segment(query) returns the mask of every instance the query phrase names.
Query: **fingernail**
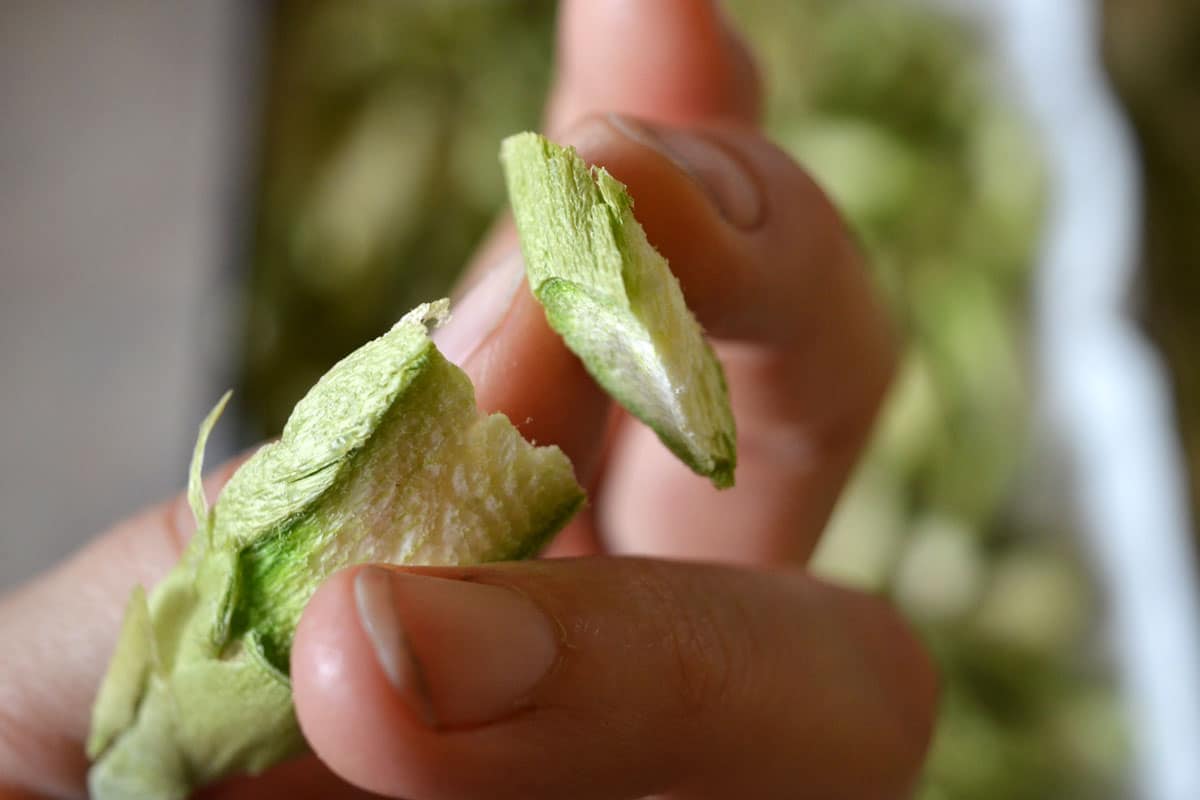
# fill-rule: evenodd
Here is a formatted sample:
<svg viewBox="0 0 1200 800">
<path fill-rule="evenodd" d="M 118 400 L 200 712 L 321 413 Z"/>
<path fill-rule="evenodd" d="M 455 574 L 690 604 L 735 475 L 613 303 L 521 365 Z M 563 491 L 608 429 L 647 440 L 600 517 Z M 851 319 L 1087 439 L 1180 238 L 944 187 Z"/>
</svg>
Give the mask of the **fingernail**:
<svg viewBox="0 0 1200 800">
<path fill-rule="evenodd" d="M 451 319 L 431 334 L 438 348 L 449 361 L 462 365 L 498 327 L 511 306 L 524 277 L 523 261 L 519 250 L 514 250 L 485 272 L 476 284 L 451 309 Z"/>
<path fill-rule="evenodd" d="M 751 229 L 761 221 L 764 206 L 758 184 L 737 157 L 716 141 L 702 133 L 660 126 L 652 126 L 625 115 L 610 113 L 607 118 L 614 128 L 627 137 L 660 152 L 689 174 L 703 187 L 718 210 L 733 226 Z"/>
<path fill-rule="evenodd" d="M 541 610 L 517 591 L 492 585 L 409 574 L 370 565 L 359 570 L 354 581 L 356 605 L 361 625 L 389 682 L 421 720 L 432 727 L 480 724 L 500 719 L 527 705 L 532 691 L 554 665 L 558 655 L 557 629 Z"/>
</svg>

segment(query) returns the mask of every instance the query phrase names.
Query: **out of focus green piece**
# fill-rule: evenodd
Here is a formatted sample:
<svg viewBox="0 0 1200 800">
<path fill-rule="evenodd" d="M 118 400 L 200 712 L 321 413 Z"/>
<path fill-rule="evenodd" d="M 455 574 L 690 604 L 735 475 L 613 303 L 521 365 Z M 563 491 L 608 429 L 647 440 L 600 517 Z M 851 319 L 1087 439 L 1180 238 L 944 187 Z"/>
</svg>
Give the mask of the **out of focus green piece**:
<svg viewBox="0 0 1200 800">
<path fill-rule="evenodd" d="M 248 442 L 278 432 L 295 401 L 337 359 L 386 330 L 402 311 L 446 292 L 505 198 L 504 184 L 496 158 L 497 143 L 507 134 L 536 126 L 549 79 L 554 3 L 550 0 L 289 0 L 275 5 L 269 37 L 260 188 L 257 201 L 240 405 Z"/>
<path fill-rule="evenodd" d="M 736 432 L 724 373 L 665 258 L 649 242 L 633 211 L 633 202 L 626 188 L 602 167 L 589 166 L 572 147 L 561 146 L 536 133 L 526 132 L 509 137 L 501 144 L 501 160 L 509 190 L 510 206 L 521 243 L 528 285 L 546 313 L 546 319 L 601 387 L 631 414 L 653 429 L 661 441 L 694 472 L 709 478 L 719 490 L 733 487 L 736 464 Z"/>
<path fill-rule="evenodd" d="M 1127 753 L 1114 685 L 1098 647 L 1088 575 L 1064 534 L 1071 528 L 1058 492 L 1030 446 L 1027 321 L 1028 279 L 1043 210 L 1039 155 L 1021 120 L 980 58 L 983 48 L 962 27 L 921 5 L 889 0 L 728 0 L 723 4 L 758 52 L 767 80 L 767 124 L 772 136 L 808 167 L 847 215 L 909 344 L 875 439 L 818 551 L 814 569 L 856 585 L 889 593 L 925 632 L 944 671 L 944 703 L 937 737 L 919 796 L 924 800 L 1121 797 Z M 301 389 L 340 355 L 383 328 L 397 311 L 448 286 L 504 198 L 494 146 L 505 134 L 536 127 L 551 65 L 553 3 L 540 0 L 411 0 L 317 0 L 280 5 L 274 34 L 269 112 L 246 362 L 247 409 L 261 433 L 273 432 Z"/>
</svg>

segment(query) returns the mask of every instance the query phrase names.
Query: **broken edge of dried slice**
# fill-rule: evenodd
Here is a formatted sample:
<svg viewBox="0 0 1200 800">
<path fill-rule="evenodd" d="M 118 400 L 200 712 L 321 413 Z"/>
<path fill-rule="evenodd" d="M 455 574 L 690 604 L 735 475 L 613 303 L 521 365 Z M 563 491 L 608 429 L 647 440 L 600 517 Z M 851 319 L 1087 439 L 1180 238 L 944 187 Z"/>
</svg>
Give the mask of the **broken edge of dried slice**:
<svg viewBox="0 0 1200 800">
<path fill-rule="evenodd" d="M 723 371 L 687 305 L 681 289 L 665 258 L 653 248 L 633 214 L 633 202 L 625 187 L 602 168 L 589 167 L 572 148 L 560 146 L 535 133 L 521 133 L 504 140 L 500 153 L 531 290 L 544 308 L 549 322 L 596 380 L 619 403 L 655 431 L 662 442 L 696 473 L 709 477 L 718 488 L 733 486 L 736 461 L 735 427 Z"/>
</svg>

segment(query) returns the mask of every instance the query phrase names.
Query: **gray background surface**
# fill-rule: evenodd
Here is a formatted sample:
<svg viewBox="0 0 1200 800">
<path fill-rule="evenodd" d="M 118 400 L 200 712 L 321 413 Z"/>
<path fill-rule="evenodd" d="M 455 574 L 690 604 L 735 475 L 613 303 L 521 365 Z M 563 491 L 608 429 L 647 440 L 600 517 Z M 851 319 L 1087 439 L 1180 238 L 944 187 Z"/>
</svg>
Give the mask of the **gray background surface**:
<svg viewBox="0 0 1200 800">
<path fill-rule="evenodd" d="M 0 589 L 8 588 L 45 568 L 129 513 L 182 487 L 195 425 L 221 389 L 222 358 L 237 321 L 236 308 L 223 296 L 222 279 L 235 252 L 246 125 L 252 14 L 233 0 L 186 4 L 108 0 L 88 2 L 12 0 L 0 6 L 0 510 Z"/>
</svg>

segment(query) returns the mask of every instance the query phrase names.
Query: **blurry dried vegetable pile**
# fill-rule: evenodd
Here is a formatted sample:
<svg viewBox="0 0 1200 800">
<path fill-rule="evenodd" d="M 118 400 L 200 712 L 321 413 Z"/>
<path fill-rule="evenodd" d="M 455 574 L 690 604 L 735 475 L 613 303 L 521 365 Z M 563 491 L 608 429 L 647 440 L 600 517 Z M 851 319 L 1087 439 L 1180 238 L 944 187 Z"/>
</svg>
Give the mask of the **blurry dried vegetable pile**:
<svg viewBox="0 0 1200 800">
<path fill-rule="evenodd" d="M 365 341 L 382 333 L 407 309 L 445 293 L 505 197 L 497 153 L 502 136 L 536 125 L 549 77 L 554 3 L 547 0 L 512 2 L 449 1 L 321 0 L 278 3 L 273 15 L 266 69 L 266 107 L 240 403 L 255 438 L 277 432 L 297 399 L 335 361 Z"/>
<path fill-rule="evenodd" d="M 894 2 L 777 2 L 745 3 L 742 17 L 771 65 L 770 125 L 777 138 L 811 169 L 850 217 L 909 340 L 904 365 L 870 450 L 816 558 L 816 569 L 859 585 L 886 591 L 925 631 L 947 676 L 939 727 L 921 798 L 1096 798 L 1124 796 L 1125 742 L 1109 664 L 1104 657 L 1092 589 L 1069 534 L 1064 485 L 1032 444 L 1028 281 L 1043 207 L 1038 152 L 986 65 L 978 61 L 983 46 L 955 24 Z"/>
<path fill-rule="evenodd" d="M 1092 594 L 1051 477 L 1031 448 L 1027 291 L 1041 208 L 1038 153 L 977 55 L 983 50 L 960 27 L 892 0 L 740 0 L 726 4 L 762 57 L 769 84 L 768 122 L 772 135 L 810 168 L 849 216 L 909 341 L 900 377 L 875 440 L 817 556 L 816 569 L 858 585 L 889 592 L 926 633 L 946 674 L 941 724 L 920 797 L 924 800 L 1121 797 L 1126 745 Z M 445 291 L 504 198 L 496 155 L 502 135 L 535 126 L 550 71 L 553 3 L 529 0 L 329 1 L 279 4 L 272 34 L 262 185 L 249 296 L 242 411 L 262 435 L 274 432 L 301 389 L 338 357 L 387 327 L 406 307 Z"/>
</svg>

